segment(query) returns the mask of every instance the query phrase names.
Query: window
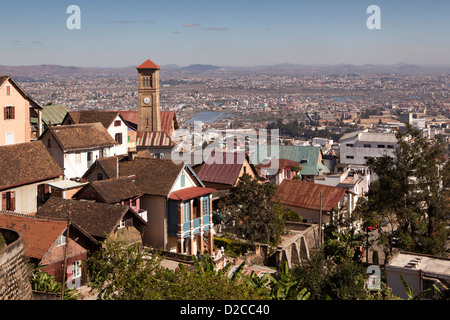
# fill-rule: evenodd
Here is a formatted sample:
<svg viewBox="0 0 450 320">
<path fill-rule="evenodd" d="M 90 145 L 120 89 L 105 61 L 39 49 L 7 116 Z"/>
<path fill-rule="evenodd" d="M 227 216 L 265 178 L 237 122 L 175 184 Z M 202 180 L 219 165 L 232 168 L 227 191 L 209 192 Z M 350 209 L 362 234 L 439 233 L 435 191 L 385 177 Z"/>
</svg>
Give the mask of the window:
<svg viewBox="0 0 450 320">
<path fill-rule="evenodd" d="M 183 203 L 183 222 L 186 222 L 191 220 L 190 215 L 190 201 L 187 201 Z"/>
<path fill-rule="evenodd" d="M 14 132 L 6 132 L 5 135 L 5 145 L 10 145 L 14 144 Z"/>
<path fill-rule="evenodd" d="M 2 193 L 2 210 L 7 211 L 14 211 L 15 209 L 15 192 L 13 191 L 9 192 L 6 192 Z"/>
<path fill-rule="evenodd" d="M 116 133 L 115 136 L 115 141 L 121 144 L 122 144 L 122 133 Z"/>
<path fill-rule="evenodd" d="M 4 109 L 4 120 L 11 120 L 15 119 L 15 107 L 13 106 L 6 106 Z"/>
<path fill-rule="evenodd" d="M 378 148 L 385 148 L 385 145 L 378 145 Z"/>
<path fill-rule="evenodd" d="M 77 152 L 79 153 L 75 153 L 75 162 L 76 164 L 80 164 L 81 162 L 81 153 Z"/>
<path fill-rule="evenodd" d="M 5 93 L 7 96 L 11 95 L 11 86 L 9 85 L 8 84 L 5 88 Z"/>
<path fill-rule="evenodd" d="M 394 147 L 394 145 L 388 145 L 387 148 L 389 149 L 393 149 Z"/>
<path fill-rule="evenodd" d="M 97 173 L 97 181 L 99 181 L 103 180 L 103 174 L 101 173 Z"/>
<path fill-rule="evenodd" d="M 353 144 L 346 144 L 347 147 L 353 147 Z"/>
<path fill-rule="evenodd" d="M 202 205 L 203 215 L 209 215 L 209 208 L 210 210 L 209 203 L 209 197 L 204 197 L 202 201 Z"/>
<path fill-rule="evenodd" d="M 125 220 L 126 219 L 122 218 L 119 223 L 118 228 L 119 229 L 126 227 L 125 226 Z"/>
<path fill-rule="evenodd" d="M 371 148 L 371 144 L 364 144 L 364 148 Z"/>
<path fill-rule="evenodd" d="M 67 242 L 67 234 L 65 231 L 64 233 L 60 235 L 57 239 L 57 246 L 61 246 L 66 244 Z"/>
<path fill-rule="evenodd" d="M 354 159 L 354 156 L 346 156 L 346 159 Z"/>
<path fill-rule="evenodd" d="M 181 187 L 185 187 L 185 176 L 183 173 L 180 177 L 180 183 Z"/>
<path fill-rule="evenodd" d="M 116 120 L 115 122 L 114 120 L 114 127 L 120 127 L 121 125 L 121 121 L 120 120 Z"/>
<path fill-rule="evenodd" d="M 73 273 L 72 277 L 74 278 L 78 278 L 81 277 L 81 262 L 80 260 L 72 263 L 72 267 Z"/>
</svg>

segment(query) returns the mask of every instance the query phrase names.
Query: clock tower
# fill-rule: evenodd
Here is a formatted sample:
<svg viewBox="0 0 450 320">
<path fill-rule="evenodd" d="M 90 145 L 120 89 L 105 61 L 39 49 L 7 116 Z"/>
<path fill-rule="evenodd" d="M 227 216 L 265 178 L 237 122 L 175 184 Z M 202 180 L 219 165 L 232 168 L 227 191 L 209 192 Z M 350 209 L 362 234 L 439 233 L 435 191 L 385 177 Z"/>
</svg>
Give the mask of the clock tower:
<svg viewBox="0 0 450 320">
<path fill-rule="evenodd" d="M 138 112 L 137 131 L 161 131 L 160 109 L 159 96 L 159 73 L 160 67 L 148 59 L 137 68 L 138 72 Z"/>
</svg>

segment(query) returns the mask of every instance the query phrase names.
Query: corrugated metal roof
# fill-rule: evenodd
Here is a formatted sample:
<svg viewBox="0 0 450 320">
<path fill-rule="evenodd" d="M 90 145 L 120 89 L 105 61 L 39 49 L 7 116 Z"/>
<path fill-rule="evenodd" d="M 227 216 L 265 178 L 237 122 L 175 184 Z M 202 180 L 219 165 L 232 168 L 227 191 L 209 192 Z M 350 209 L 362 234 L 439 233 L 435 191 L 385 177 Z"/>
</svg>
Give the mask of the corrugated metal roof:
<svg viewBox="0 0 450 320">
<path fill-rule="evenodd" d="M 285 178 L 279 186 L 276 193 L 282 203 L 288 205 L 305 208 L 316 210 L 320 210 L 320 192 L 322 192 L 322 210 L 326 212 L 335 208 L 347 191 L 346 189 L 342 188 L 301 181 L 295 180 L 286 180 Z"/>
<path fill-rule="evenodd" d="M 195 198 L 201 196 L 215 192 L 216 190 L 211 188 L 199 187 L 189 187 L 172 192 L 169 196 L 169 199 L 182 201 Z"/>
<path fill-rule="evenodd" d="M 136 147 L 152 147 L 156 146 L 163 147 L 171 147 L 176 145 L 172 139 L 169 134 L 163 131 L 138 131 L 136 135 Z"/>
<path fill-rule="evenodd" d="M 229 153 L 222 152 L 218 153 L 212 153 L 207 159 L 197 173 L 199 179 L 206 182 L 210 182 L 230 185 L 234 185 L 238 178 L 245 160 L 245 154 L 241 153 Z"/>
<path fill-rule="evenodd" d="M 47 125 L 51 122 L 52 125 L 56 125 L 61 124 L 64 118 L 68 112 L 70 110 L 63 104 L 60 104 L 56 105 L 47 105 L 42 107 L 43 109 L 41 112 L 42 119 L 43 123 Z"/>
<path fill-rule="evenodd" d="M 271 146 L 260 146 L 258 145 L 254 152 L 250 156 L 250 162 L 255 165 L 263 162 L 265 157 L 273 159 L 273 158 L 286 159 L 299 162 L 302 168 L 300 174 L 305 175 L 319 175 L 319 170 L 321 170 L 325 173 L 330 173 L 329 169 L 318 161 L 321 153 L 321 148 L 312 146 L 278 146 L 279 151 L 278 154 L 271 154 Z"/>
</svg>

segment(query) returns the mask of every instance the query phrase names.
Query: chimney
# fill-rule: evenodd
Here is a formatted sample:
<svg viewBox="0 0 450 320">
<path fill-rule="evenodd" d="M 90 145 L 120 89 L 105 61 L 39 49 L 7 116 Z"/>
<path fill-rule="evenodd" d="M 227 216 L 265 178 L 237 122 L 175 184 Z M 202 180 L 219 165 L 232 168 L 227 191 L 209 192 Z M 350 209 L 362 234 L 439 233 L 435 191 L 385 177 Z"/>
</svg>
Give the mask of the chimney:
<svg viewBox="0 0 450 320">
<path fill-rule="evenodd" d="M 132 150 L 129 150 L 128 153 L 128 161 L 133 161 L 136 157 L 136 151 Z"/>
</svg>

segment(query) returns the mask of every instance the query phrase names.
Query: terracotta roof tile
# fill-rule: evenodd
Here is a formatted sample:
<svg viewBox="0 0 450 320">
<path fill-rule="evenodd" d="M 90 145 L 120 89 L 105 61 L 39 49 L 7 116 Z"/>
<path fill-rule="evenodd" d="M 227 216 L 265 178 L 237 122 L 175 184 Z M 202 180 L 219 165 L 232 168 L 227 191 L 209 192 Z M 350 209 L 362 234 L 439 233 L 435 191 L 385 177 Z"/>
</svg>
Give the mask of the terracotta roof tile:
<svg viewBox="0 0 450 320">
<path fill-rule="evenodd" d="M 101 123 L 95 123 L 56 126 L 51 128 L 52 135 L 64 151 L 69 151 L 91 149 L 101 147 L 105 147 L 117 145 L 119 143 L 114 140 Z"/>
<path fill-rule="evenodd" d="M 128 206 L 124 206 L 100 203 L 74 200 L 68 200 L 55 197 L 51 197 L 44 205 L 39 208 L 36 214 L 37 217 L 62 218 L 68 218 L 68 212 L 70 212 L 72 221 L 73 221 L 88 233 L 93 236 L 102 238 L 113 233 L 120 220 L 123 218 L 128 211 L 132 211 Z"/>
<path fill-rule="evenodd" d="M 41 218 L 29 215 L 19 214 L 4 212 L 0 212 L 0 227 L 14 230 L 22 235 L 24 242 L 25 255 L 29 257 L 41 260 L 46 254 L 57 239 L 65 230 L 68 222 L 60 220 Z"/>
<path fill-rule="evenodd" d="M 23 143 L 4 146 L 0 146 L 0 189 L 5 189 L 9 187 L 16 186 L 28 183 L 51 179 L 62 175 L 62 171 L 58 164 L 52 158 L 41 141 L 32 141 L 34 142 Z"/>
<path fill-rule="evenodd" d="M 107 129 L 120 113 L 117 111 L 109 111 L 87 110 L 83 110 L 81 111 L 71 111 L 67 114 L 73 121 L 76 124 L 94 123 L 99 122 Z"/>
<path fill-rule="evenodd" d="M 159 69 L 161 68 L 149 59 L 146 60 L 146 61 L 137 67 L 137 69 Z"/>
</svg>

